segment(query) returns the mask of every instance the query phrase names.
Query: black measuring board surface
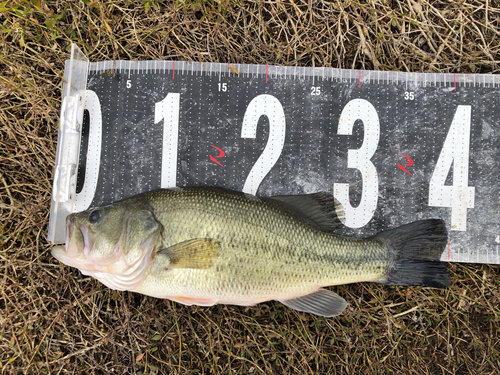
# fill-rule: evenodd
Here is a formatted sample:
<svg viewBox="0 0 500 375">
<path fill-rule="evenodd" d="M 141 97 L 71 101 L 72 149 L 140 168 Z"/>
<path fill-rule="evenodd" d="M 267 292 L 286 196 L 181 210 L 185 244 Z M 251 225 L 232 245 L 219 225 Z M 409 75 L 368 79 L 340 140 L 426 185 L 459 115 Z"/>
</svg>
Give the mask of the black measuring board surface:
<svg viewBox="0 0 500 375">
<path fill-rule="evenodd" d="M 311 193 L 326 190 L 342 202 L 346 213 L 344 235 L 368 236 L 385 229 L 426 218 L 441 218 L 446 221 L 450 236 L 449 247 L 441 259 L 452 261 L 498 263 L 500 191 L 500 101 L 498 77 L 481 75 L 419 74 L 310 68 L 160 61 L 90 63 L 88 75 L 77 187 L 77 197 L 89 184 L 88 169 L 98 170 L 91 188 L 86 190 L 85 206 L 102 205 L 160 187 L 205 186 L 221 186 L 262 196 Z M 100 126 L 95 125 L 100 115 Z M 88 161 L 93 152 L 93 162 Z"/>
</svg>

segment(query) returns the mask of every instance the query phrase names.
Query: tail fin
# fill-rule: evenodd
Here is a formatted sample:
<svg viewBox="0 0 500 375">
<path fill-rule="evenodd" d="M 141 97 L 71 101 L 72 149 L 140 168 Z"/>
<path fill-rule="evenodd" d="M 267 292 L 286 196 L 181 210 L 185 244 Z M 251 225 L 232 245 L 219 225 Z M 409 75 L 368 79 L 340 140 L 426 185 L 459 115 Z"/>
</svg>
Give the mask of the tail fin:
<svg viewBox="0 0 500 375">
<path fill-rule="evenodd" d="M 390 259 L 390 265 L 386 275 L 380 282 L 389 285 L 418 285 L 441 288 L 449 287 L 450 283 L 449 276 L 446 264 L 438 260 L 446 247 L 448 240 L 446 227 L 444 221 L 437 219 L 431 219 L 414 222 L 394 229 L 385 231 L 375 236 L 375 238 L 386 243 L 389 249 Z"/>
</svg>

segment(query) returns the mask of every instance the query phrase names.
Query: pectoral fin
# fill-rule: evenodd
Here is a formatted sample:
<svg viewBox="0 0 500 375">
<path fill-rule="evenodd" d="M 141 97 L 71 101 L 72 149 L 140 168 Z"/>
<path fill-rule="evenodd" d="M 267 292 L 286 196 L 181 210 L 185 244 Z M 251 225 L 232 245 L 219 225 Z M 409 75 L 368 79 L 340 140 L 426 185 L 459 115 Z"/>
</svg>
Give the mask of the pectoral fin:
<svg viewBox="0 0 500 375">
<path fill-rule="evenodd" d="M 302 312 L 306 312 L 326 317 L 333 317 L 341 314 L 347 306 L 347 302 L 341 297 L 332 291 L 325 289 L 319 289 L 317 292 L 297 298 L 288 300 L 280 300 L 281 303 L 291 308 Z"/>
<path fill-rule="evenodd" d="M 204 269 L 208 269 L 215 265 L 216 259 L 218 258 L 220 250 L 220 242 L 211 238 L 200 238 L 184 241 L 159 251 L 159 253 L 167 256 L 170 260 L 169 268 L 181 268 Z"/>
</svg>

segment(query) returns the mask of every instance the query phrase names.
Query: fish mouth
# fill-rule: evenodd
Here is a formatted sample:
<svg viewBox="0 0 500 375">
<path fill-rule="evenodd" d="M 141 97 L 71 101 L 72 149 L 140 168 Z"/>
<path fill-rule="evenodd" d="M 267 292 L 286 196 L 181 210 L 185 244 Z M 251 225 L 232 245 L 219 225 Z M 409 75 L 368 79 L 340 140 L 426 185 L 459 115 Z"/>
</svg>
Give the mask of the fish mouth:
<svg viewBox="0 0 500 375">
<path fill-rule="evenodd" d="M 99 238 L 99 232 L 94 232 L 90 226 L 79 222 L 74 213 L 66 218 L 66 245 L 52 247 L 51 254 L 65 265 L 79 269 L 82 274 L 96 278 L 111 289 L 120 290 L 132 290 L 144 279 L 152 259 L 152 253 L 156 246 L 161 233 L 159 229 L 139 244 L 132 244 L 132 248 L 135 252 L 133 257 L 129 258 L 126 244 L 128 226 L 125 225 L 118 241 L 114 243 L 103 241 Z"/>
<path fill-rule="evenodd" d="M 63 245 L 54 246 L 51 251 L 53 256 L 64 264 L 74 267 L 81 268 L 82 264 L 87 263 L 86 259 L 93 245 L 93 236 L 89 228 L 89 227 L 77 223 L 75 214 L 70 214 L 66 220 L 66 229 L 67 227 L 65 244 Z"/>
</svg>

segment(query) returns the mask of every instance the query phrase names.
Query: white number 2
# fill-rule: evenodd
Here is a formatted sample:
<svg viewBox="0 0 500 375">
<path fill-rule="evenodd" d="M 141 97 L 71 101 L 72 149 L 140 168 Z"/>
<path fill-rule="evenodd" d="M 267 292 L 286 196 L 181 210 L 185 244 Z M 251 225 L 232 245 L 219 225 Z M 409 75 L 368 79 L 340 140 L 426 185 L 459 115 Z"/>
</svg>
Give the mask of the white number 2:
<svg viewBox="0 0 500 375">
<path fill-rule="evenodd" d="M 469 150 L 471 121 L 471 106 L 459 105 L 456 111 L 432 176 L 430 180 L 429 191 L 429 205 L 437 207 L 451 207 L 451 230 L 466 231 L 467 208 L 474 208 L 475 187 L 468 187 Z M 453 163 L 453 184 L 450 186 L 445 185 L 446 178 L 452 166 Z"/>
<path fill-rule="evenodd" d="M 262 181 L 276 163 L 280 156 L 284 145 L 286 129 L 285 114 L 280 102 L 273 95 L 263 94 L 254 98 L 249 104 L 244 115 L 241 134 L 242 138 L 256 138 L 257 125 L 260 117 L 264 115 L 268 117 L 270 130 L 267 143 L 262 153 L 252 168 L 244 184 L 243 192 L 255 195 Z"/>
<path fill-rule="evenodd" d="M 345 225 L 352 228 L 360 228 L 367 224 L 371 219 L 377 207 L 378 195 L 378 176 L 377 171 L 374 165 L 370 160 L 377 148 L 380 135 L 380 125 L 378 115 L 375 109 L 371 103 L 363 99 L 353 99 L 344 108 L 340 116 L 338 130 L 338 134 L 347 135 L 351 135 L 353 130 L 354 123 L 359 119 L 363 122 L 364 130 L 364 137 L 362 147 L 356 150 L 348 150 L 348 168 L 358 169 L 361 173 L 362 177 L 362 189 L 361 201 L 357 207 L 353 207 L 350 202 L 349 193 L 349 184 L 345 183 L 334 183 L 334 195 L 340 202 L 343 206 L 345 213 Z"/>
</svg>

